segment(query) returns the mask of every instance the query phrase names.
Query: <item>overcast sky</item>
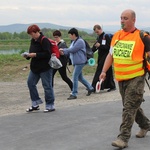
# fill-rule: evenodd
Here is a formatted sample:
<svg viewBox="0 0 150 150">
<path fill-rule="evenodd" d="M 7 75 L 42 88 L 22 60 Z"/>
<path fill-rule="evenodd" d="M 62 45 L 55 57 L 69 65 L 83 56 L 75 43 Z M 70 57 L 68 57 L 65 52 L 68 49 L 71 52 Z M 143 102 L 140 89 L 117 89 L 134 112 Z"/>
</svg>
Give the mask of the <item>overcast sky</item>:
<svg viewBox="0 0 150 150">
<path fill-rule="evenodd" d="M 93 28 L 93 25 L 98 24 L 103 25 L 101 26 L 110 25 L 120 25 L 120 15 L 123 10 L 128 9 L 133 9 L 136 13 L 136 23 L 137 27 L 139 26 L 146 27 L 150 27 L 150 0 L 1 0 L 0 5 L 0 25 L 7 25 L 17 23 L 29 24 L 32 23 L 51 23 L 65 26 L 76 27 L 89 28 Z"/>
</svg>

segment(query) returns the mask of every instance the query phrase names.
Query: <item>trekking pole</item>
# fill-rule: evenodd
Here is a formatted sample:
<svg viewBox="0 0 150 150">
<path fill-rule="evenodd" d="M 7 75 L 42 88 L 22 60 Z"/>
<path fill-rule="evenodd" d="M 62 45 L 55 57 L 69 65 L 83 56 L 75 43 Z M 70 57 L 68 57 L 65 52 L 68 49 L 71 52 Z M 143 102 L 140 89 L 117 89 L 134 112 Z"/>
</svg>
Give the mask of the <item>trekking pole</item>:
<svg viewBox="0 0 150 150">
<path fill-rule="evenodd" d="M 66 66 L 67 69 L 70 74 L 71 72 L 68 66 Z"/>
<path fill-rule="evenodd" d="M 150 86 L 146 78 L 145 79 L 145 80 L 150 91 Z"/>
</svg>

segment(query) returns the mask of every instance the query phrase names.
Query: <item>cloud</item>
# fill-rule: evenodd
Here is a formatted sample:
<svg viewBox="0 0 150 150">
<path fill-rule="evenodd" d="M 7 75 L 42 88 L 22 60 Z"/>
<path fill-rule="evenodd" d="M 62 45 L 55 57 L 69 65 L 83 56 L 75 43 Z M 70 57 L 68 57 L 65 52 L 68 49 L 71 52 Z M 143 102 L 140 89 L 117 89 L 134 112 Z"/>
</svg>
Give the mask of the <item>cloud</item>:
<svg viewBox="0 0 150 150">
<path fill-rule="evenodd" d="M 108 0 L 101 1 L 99 0 L 91 0 L 93 1 L 85 0 L 56 0 L 58 1 L 50 0 L 27 0 L 23 1 L 17 0 L 6 0 L 1 2 L 0 10 L 1 20 L 1 25 L 4 25 L 16 23 L 29 23 L 46 22 L 51 23 L 68 26 L 83 27 L 90 28 L 88 27 L 93 27 L 93 25 L 97 23 L 105 25 L 119 25 L 120 23 L 120 15 L 122 11 L 129 8 L 135 10 L 135 11 L 137 15 L 137 25 L 144 26 L 150 26 L 149 17 L 150 12 L 149 5 L 149 0 L 131 0 L 133 1 L 127 0 L 122 1 L 120 0 L 114 0 L 116 1 Z"/>
</svg>

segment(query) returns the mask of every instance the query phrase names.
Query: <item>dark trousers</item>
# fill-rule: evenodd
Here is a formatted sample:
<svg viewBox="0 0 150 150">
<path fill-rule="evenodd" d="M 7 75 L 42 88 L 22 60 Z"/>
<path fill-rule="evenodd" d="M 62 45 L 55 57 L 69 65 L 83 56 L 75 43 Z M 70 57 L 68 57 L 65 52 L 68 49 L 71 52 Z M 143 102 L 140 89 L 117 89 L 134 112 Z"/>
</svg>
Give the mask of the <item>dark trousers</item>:
<svg viewBox="0 0 150 150">
<path fill-rule="evenodd" d="M 62 79 L 67 83 L 71 91 L 72 91 L 73 85 L 72 81 L 70 79 L 67 75 L 66 68 L 66 66 L 64 66 L 58 69 L 54 69 L 53 72 L 53 81 L 52 86 L 54 82 L 54 77 L 57 71 L 59 71 L 59 75 L 60 74 Z"/>
<path fill-rule="evenodd" d="M 104 82 L 103 82 L 101 86 L 101 90 L 111 88 L 111 89 L 116 88 L 116 87 L 113 76 L 112 66 L 111 66 L 106 73 L 106 78 Z M 101 73 L 103 65 L 102 67 L 102 65 L 98 65 L 96 69 L 96 70 L 92 83 L 92 85 L 95 91 L 96 84 L 99 80 L 99 77 Z"/>
</svg>

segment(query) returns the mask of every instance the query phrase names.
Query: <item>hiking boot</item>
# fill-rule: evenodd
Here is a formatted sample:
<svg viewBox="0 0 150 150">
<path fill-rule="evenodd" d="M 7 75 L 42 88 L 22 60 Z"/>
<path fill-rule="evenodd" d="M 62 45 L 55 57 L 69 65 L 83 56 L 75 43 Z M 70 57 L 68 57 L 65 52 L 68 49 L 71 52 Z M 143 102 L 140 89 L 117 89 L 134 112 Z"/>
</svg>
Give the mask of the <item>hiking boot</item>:
<svg viewBox="0 0 150 150">
<path fill-rule="evenodd" d="M 31 108 L 26 109 L 26 112 L 31 112 L 35 111 L 40 110 L 39 106 L 34 107 L 34 106 L 29 107 Z"/>
<path fill-rule="evenodd" d="M 121 148 L 125 148 L 128 147 L 128 143 L 123 141 L 124 140 L 122 140 L 118 138 L 118 139 L 112 142 L 112 146 L 117 147 L 123 149 Z"/>
<path fill-rule="evenodd" d="M 150 128 L 146 129 L 140 129 L 140 130 L 136 135 L 137 138 L 144 138 L 146 135 L 149 130 L 150 132 Z"/>
</svg>

